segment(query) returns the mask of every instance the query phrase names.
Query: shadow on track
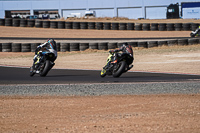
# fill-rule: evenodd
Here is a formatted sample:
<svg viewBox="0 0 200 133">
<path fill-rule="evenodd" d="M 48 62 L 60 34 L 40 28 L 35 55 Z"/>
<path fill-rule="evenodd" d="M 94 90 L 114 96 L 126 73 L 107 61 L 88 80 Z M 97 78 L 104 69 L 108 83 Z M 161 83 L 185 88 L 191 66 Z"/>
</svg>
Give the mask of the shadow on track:
<svg viewBox="0 0 200 133">
<path fill-rule="evenodd" d="M 152 73 L 132 72 L 124 73 L 121 77 L 117 78 L 113 78 L 112 76 L 107 76 L 103 78 L 100 77 L 100 69 L 99 71 L 89 70 L 78 70 L 58 69 L 53 69 L 48 73 L 46 77 L 41 77 L 38 75 L 36 75 L 32 77 L 29 76 L 29 68 L 24 68 L 4 67 L 0 67 L 1 74 L 0 77 L 0 84 L 62 84 L 83 83 L 123 83 L 130 82 L 128 83 L 139 82 L 172 82 L 193 81 L 199 81 L 196 79 L 200 79 L 200 75 L 190 75 L 172 74 Z"/>
</svg>

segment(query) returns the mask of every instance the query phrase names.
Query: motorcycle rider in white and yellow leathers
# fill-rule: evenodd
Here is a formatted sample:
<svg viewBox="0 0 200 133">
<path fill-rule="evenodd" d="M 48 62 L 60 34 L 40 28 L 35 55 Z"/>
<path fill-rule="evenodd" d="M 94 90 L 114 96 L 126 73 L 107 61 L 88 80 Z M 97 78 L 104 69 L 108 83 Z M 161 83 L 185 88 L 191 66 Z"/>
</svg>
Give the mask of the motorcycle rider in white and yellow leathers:
<svg viewBox="0 0 200 133">
<path fill-rule="evenodd" d="M 57 56 L 57 46 L 55 41 L 53 40 L 55 39 L 48 39 L 46 42 L 38 46 L 35 51 L 35 55 L 33 61 L 33 66 L 35 67 L 33 67 L 35 70 L 40 63 L 40 55 L 43 55 L 47 52 L 53 53 L 55 56 L 54 61 L 56 60 Z"/>
</svg>

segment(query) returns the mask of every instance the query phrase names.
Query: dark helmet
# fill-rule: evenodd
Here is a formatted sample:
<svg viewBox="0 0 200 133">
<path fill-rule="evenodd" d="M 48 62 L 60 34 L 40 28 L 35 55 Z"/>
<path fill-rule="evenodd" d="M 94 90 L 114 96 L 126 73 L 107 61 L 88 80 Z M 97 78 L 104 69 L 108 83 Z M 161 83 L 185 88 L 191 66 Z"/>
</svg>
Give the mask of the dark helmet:
<svg viewBox="0 0 200 133">
<path fill-rule="evenodd" d="M 53 42 L 54 42 L 54 39 L 48 39 L 47 42 L 50 42 L 48 43 Z"/>
<path fill-rule="evenodd" d="M 55 45 L 57 45 L 55 41 L 53 40 L 55 39 L 48 39 L 47 41 L 51 46 L 51 48 L 57 50 L 57 46 Z"/>
</svg>

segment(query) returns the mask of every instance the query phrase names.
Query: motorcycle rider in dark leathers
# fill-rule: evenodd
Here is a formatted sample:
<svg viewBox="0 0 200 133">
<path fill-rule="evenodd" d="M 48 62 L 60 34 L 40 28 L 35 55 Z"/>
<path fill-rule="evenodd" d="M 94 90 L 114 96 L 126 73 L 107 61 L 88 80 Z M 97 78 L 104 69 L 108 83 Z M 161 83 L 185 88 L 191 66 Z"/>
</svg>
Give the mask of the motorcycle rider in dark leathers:
<svg viewBox="0 0 200 133">
<path fill-rule="evenodd" d="M 111 50 L 108 52 L 115 53 L 113 57 L 110 58 L 112 58 L 111 61 L 107 62 L 107 65 L 104 67 L 107 68 L 111 65 L 109 64 L 116 63 L 119 55 L 117 55 L 119 54 L 114 52 L 117 52 L 122 51 L 121 57 L 122 56 L 125 54 L 128 55 L 129 59 L 128 61 L 127 59 L 128 69 L 129 70 L 134 66 L 130 64 L 132 64 L 134 59 L 133 55 L 133 51 L 132 46 L 127 43 L 123 43 L 123 44 L 119 49 L 113 50 Z"/>
<path fill-rule="evenodd" d="M 57 45 L 55 41 L 53 40 L 55 39 L 48 39 L 46 42 L 38 46 L 35 51 L 35 55 L 33 61 L 34 71 L 40 63 L 40 55 L 41 55 L 47 51 L 54 54 L 55 56 L 54 61 L 56 60 L 57 56 Z"/>
</svg>

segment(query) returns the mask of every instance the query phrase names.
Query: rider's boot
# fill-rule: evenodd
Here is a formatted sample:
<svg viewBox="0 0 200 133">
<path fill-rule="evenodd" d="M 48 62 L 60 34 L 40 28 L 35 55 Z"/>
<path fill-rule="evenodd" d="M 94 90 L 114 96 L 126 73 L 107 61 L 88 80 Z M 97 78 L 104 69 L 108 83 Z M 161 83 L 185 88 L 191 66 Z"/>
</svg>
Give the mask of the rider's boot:
<svg viewBox="0 0 200 133">
<path fill-rule="evenodd" d="M 129 70 L 134 67 L 132 66 L 134 65 L 129 65 L 131 66 L 128 66 L 128 70 Z"/>
</svg>

